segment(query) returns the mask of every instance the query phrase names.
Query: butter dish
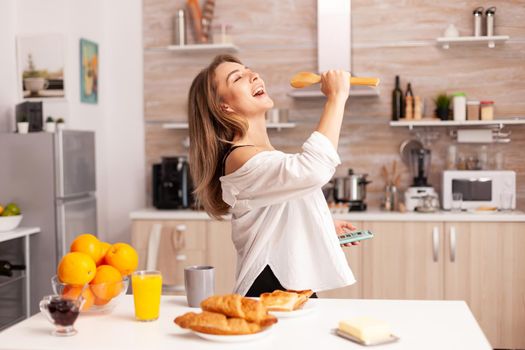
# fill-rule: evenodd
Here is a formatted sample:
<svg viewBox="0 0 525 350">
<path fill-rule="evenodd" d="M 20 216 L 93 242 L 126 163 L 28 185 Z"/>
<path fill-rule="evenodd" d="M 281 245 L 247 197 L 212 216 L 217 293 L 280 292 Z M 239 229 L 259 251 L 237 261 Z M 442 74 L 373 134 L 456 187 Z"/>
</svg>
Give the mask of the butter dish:
<svg viewBox="0 0 525 350">
<path fill-rule="evenodd" d="M 348 339 L 363 345 L 377 345 L 396 341 L 400 338 L 392 334 L 390 325 L 387 322 L 369 317 L 363 316 L 348 320 L 340 321 L 336 334 L 340 336 Z"/>
<path fill-rule="evenodd" d="M 338 329 L 335 330 L 335 331 L 337 335 L 344 338 L 365 346 L 371 346 L 384 344 L 394 342 L 400 339 L 399 337 L 393 334 L 391 334 L 383 339 L 379 340 L 380 339 L 377 339 L 373 341 L 365 341 L 351 335 L 345 332 Z"/>
</svg>

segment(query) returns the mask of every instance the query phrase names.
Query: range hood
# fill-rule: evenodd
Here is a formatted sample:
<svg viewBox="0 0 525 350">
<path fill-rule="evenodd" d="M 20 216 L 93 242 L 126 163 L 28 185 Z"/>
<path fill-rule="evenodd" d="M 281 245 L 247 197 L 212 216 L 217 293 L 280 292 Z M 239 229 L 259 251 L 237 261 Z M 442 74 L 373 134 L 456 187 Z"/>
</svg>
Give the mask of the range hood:
<svg viewBox="0 0 525 350">
<path fill-rule="evenodd" d="M 351 38 L 351 0 L 317 0 L 317 35 L 318 43 L 317 47 L 318 73 L 326 71 L 330 69 L 341 69 L 352 72 Z M 314 87 L 295 90 L 287 94 L 291 97 L 296 98 L 315 98 L 324 97 L 318 86 L 312 86 Z M 350 97 L 375 97 L 379 96 L 379 89 L 362 86 L 352 86 L 350 92 Z"/>
</svg>

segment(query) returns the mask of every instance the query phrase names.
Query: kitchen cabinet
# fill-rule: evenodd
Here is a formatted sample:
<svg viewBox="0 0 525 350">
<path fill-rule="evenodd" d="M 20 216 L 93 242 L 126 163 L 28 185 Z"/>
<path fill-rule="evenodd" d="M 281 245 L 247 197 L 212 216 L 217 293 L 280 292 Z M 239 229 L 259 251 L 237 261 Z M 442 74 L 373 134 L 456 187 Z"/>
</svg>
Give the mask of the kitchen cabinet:
<svg viewBox="0 0 525 350">
<path fill-rule="evenodd" d="M 344 299 L 348 298 L 353 299 L 357 299 L 362 298 L 363 285 L 362 278 L 362 258 L 363 246 L 366 241 L 359 245 L 348 247 L 342 247 L 348 263 L 357 282 L 352 285 L 345 287 L 317 293 L 320 298 L 340 298 Z M 351 221 L 353 225 L 360 228 L 364 225 L 362 222 Z"/>
<path fill-rule="evenodd" d="M 374 238 L 363 243 L 363 297 L 367 299 L 443 299 L 443 267 L 442 260 L 443 252 L 441 222 L 365 222 L 364 227 L 374 233 Z"/>
<path fill-rule="evenodd" d="M 521 252 L 525 246 L 525 223 L 435 222 L 365 222 L 364 227 L 374 232 L 375 238 L 363 244 L 362 260 L 363 268 L 363 299 L 430 299 L 465 300 L 494 348 L 525 348 L 525 336 L 522 331 L 525 327 L 525 257 Z"/>
<path fill-rule="evenodd" d="M 231 223 L 228 221 L 211 221 L 208 223 L 207 236 L 208 248 L 206 254 L 206 263 L 215 267 L 215 289 L 217 294 L 227 294 L 233 291 L 235 281 L 236 265 L 236 251 L 231 238 Z"/>
<path fill-rule="evenodd" d="M 137 250 L 139 257 L 139 269 L 154 268 L 162 271 L 164 292 L 171 294 L 184 294 L 184 268 L 193 265 L 213 265 L 216 269 L 216 294 L 232 292 L 235 273 L 235 250 L 230 237 L 231 233 L 230 223 L 205 220 L 134 220 L 132 231 L 132 244 Z M 157 230 L 159 239 L 151 238 Z"/>
<path fill-rule="evenodd" d="M 451 222 L 445 224 L 445 254 L 444 258 L 445 276 L 444 298 L 450 300 L 465 300 L 493 347 L 498 348 L 525 348 L 525 336 L 523 332 L 525 328 L 525 256 L 523 252 L 525 245 L 525 223 L 459 223 Z"/>
</svg>

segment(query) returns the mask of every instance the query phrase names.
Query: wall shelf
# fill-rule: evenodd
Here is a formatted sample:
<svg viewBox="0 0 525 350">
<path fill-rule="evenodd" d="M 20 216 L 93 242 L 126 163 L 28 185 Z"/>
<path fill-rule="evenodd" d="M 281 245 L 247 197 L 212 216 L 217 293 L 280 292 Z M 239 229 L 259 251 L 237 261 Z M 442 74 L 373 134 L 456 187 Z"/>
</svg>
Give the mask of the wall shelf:
<svg viewBox="0 0 525 350">
<path fill-rule="evenodd" d="M 239 48 L 233 44 L 192 44 L 190 45 L 172 45 L 160 47 L 154 47 L 146 48 L 145 51 L 160 52 L 188 53 L 210 53 L 233 52 L 238 52 Z"/>
<path fill-rule="evenodd" d="M 438 119 L 430 119 L 414 121 L 391 121 L 389 126 L 396 127 L 407 127 L 411 130 L 417 127 L 456 127 L 479 126 L 496 126 L 500 128 L 500 129 L 507 125 L 525 125 L 525 117 L 521 118 L 505 119 L 490 120 L 486 120 L 456 121 L 442 121 Z"/>
<path fill-rule="evenodd" d="M 267 123 L 267 128 L 270 129 L 277 129 L 277 130 L 294 128 L 296 127 L 296 123 L 291 122 L 288 122 L 284 123 Z M 163 123 L 162 126 L 163 129 L 188 130 L 188 123 L 180 122 L 174 122 L 172 123 Z"/>
<path fill-rule="evenodd" d="M 314 90 L 310 89 L 302 89 L 298 90 L 293 90 L 286 95 L 295 99 L 316 99 L 323 98 L 326 96 L 318 89 Z M 380 93 L 380 88 L 358 87 L 352 87 L 349 93 L 349 97 L 379 97 Z"/>
<path fill-rule="evenodd" d="M 511 38 L 508 36 L 461 36 L 459 37 L 439 37 L 435 40 L 440 44 L 441 44 L 444 49 L 448 49 L 451 44 L 457 45 L 468 44 L 473 44 L 480 43 L 487 44 L 489 48 L 494 48 L 497 42 L 503 43 Z"/>
</svg>

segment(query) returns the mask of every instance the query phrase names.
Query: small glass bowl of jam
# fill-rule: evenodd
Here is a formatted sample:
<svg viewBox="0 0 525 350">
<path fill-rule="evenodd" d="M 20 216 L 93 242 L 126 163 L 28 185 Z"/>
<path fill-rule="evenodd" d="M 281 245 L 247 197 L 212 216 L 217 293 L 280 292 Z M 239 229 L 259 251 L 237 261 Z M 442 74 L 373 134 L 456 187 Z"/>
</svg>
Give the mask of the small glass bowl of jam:
<svg viewBox="0 0 525 350">
<path fill-rule="evenodd" d="M 74 300 L 64 298 L 59 295 L 47 295 L 40 302 L 40 310 L 52 324 L 54 324 L 57 328 L 51 333 L 56 336 L 71 336 L 76 334 L 77 332 L 73 326 L 80 313 L 80 309 L 84 301 L 82 297 Z"/>
</svg>

